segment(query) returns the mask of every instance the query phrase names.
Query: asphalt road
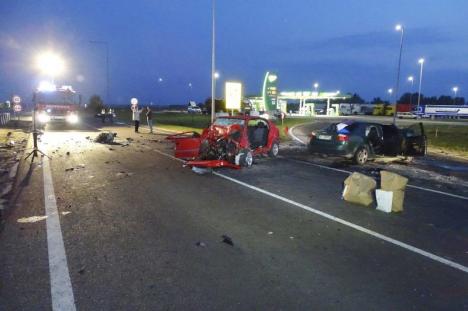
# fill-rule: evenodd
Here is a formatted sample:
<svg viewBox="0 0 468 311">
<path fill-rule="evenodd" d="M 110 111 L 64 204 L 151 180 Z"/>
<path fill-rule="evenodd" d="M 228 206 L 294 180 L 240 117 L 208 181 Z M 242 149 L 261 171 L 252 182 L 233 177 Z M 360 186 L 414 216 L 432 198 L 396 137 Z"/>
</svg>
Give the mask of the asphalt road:
<svg viewBox="0 0 468 311">
<path fill-rule="evenodd" d="M 53 159 L 37 158 L 32 162 L 22 162 L 15 205 L 0 236 L 0 310 L 48 310 L 52 308 L 74 310 L 254 310 L 339 310 L 468 310 L 468 196 L 464 187 L 454 187 L 443 179 L 430 183 L 424 178 L 410 177 L 410 184 L 420 188 L 407 188 L 404 213 L 387 214 L 341 201 L 342 184 L 348 170 L 298 157 L 300 150 L 286 151 L 277 159 L 259 158 L 251 169 L 219 170 L 214 174 L 198 175 L 171 157 L 172 147 L 161 134 L 135 133 L 126 126 L 105 128 L 117 132 L 117 145 L 108 145 L 91 142 L 101 129 L 92 124 L 73 130 L 56 127 L 47 127 L 39 147 Z M 230 236 L 233 246 L 223 242 L 222 235 Z"/>
</svg>

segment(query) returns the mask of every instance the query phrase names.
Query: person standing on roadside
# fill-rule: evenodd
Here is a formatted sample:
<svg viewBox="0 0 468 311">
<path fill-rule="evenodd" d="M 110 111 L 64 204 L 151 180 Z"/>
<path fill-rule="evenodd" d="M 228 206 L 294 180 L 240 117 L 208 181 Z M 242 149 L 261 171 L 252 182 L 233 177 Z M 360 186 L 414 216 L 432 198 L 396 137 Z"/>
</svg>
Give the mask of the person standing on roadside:
<svg viewBox="0 0 468 311">
<path fill-rule="evenodd" d="M 100 118 L 101 116 L 102 123 L 105 123 L 106 113 L 106 111 L 104 107 L 103 107 L 101 111 Z"/>
<path fill-rule="evenodd" d="M 146 114 L 148 126 L 150 130 L 150 133 L 153 133 L 153 126 L 152 119 L 153 113 L 150 107 L 148 105 L 146 108 L 146 111 L 147 109 Z"/>
<path fill-rule="evenodd" d="M 132 119 L 134 122 L 135 132 L 139 133 L 140 115 L 143 109 L 138 109 L 138 107 L 136 104 L 132 109 Z"/>
</svg>

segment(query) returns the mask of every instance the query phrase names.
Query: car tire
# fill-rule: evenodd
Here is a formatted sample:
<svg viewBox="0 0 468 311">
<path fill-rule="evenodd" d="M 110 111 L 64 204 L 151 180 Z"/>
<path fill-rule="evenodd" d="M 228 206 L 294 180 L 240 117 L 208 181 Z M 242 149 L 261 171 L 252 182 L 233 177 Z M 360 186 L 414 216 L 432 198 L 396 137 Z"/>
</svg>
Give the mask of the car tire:
<svg viewBox="0 0 468 311">
<path fill-rule="evenodd" d="M 359 147 L 354 156 L 354 162 L 359 165 L 364 165 L 367 161 L 369 157 L 369 152 L 367 148 L 363 146 L 364 147 Z"/>
<path fill-rule="evenodd" d="M 244 167 L 251 167 L 253 163 L 253 154 L 251 150 L 247 149 L 244 149 L 239 152 L 242 154 L 240 158 L 240 165 Z"/>
<path fill-rule="evenodd" d="M 270 152 L 269 150 L 268 155 L 272 158 L 276 158 L 278 156 L 279 152 L 279 146 L 278 142 L 274 142 L 271 147 Z"/>
</svg>

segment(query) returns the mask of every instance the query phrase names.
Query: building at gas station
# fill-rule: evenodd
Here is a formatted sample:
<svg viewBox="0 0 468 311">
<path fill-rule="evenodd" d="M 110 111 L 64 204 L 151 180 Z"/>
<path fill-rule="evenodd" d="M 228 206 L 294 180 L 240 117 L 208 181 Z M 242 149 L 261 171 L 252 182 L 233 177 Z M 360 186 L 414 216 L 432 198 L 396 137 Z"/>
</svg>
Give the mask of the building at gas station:
<svg viewBox="0 0 468 311">
<path fill-rule="evenodd" d="M 312 116 L 316 114 L 316 107 L 326 104 L 324 114 L 330 116 L 338 115 L 340 110 L 340 104 L 332 103 L 338 100 L 343 100 L 352 96 L 348 94 L 343 94 L 339 91 L 331 92 L 321 92 L 313 90 L 293 91 L 279 91 L 278 86 L 278 78 L 277 74 L 271 72 L 267 72 L 263 81 L 262 96 L 250 97 L 245 98 L 251 103 L 253 110 L 266 112 L 275 111 L 280 111 L 291 115 L 304 116 Z M 298 103 L 300 107 L 295 111 L 288 111 L 288 103 L 291 102 Z"/>
</svg>

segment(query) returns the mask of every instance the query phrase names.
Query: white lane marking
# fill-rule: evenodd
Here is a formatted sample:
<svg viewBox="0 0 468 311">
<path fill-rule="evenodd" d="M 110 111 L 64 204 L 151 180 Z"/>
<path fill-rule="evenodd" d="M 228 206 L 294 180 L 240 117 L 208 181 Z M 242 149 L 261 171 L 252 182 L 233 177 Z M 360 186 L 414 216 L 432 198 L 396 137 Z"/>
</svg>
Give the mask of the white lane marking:
<svg viewBox="0 0 468 311">
<path fill-rule="evenodd" d="M 418 248 L 366 228 L 347 221 L 327 213 L 317 210 L 308 206 L 286 198 L 263 189 L 256 187 L 233 178 L 217 172 L 212 173 L 217 176 L 233 182 L 266 195 L 311 212 L 323 217 L 367 234 L 418 254 L 461 271 L 468 273 L 468 267 L 462 265 Z M 153 150 L 162 155 L 178 161 L 184 161 L 164 152 L 157 150 Z"/>
<path fill-rule="evenodd" d="M 376 232 L 374 231 L 347 221 L 324 212 L 315 209 L 308 206 L 286 198 L 268 191 L 246 183 L 217 172 L 213 172 L 213 174 L 220 177 L 266 195 L 303 209 L 333 221 L 367 234 L 395 245 L 413 252 L 441 263 L 462 271 L 468 274 L 468 267 L 464 266 L 460 264 L 446 259 L 413 246 Z"/>
<path fill-rule="evenodd" d="M 304 145 L 308 145 L 307 144 L 297 137 L 294 133 L 295 128 L 299 125 L 296 125 L 292 127 L 288 132 L 291 137 L 295 140 Z"/>
<path fill-rule="evenodd" d="M 407 187 L 420 190 L 439 194 L 455 198 L 464 200 L 468 200 L 468 197 L 460 195 L 450 193 L 423 187 L 407 184 Z M 339 172 L 348 174 L 352 174 L 352 172 L 350 171 L 334 168 L 310 162 L 293 159 L 287 159 L 294 162 L 295 162 L 326 169 Z"/>
<path fill-rule="evenodd" d="M 63 310 L 76 311 L 73 291 L 71 282 L 69 272 L 59 217 L 56 202 L 49 160 L 45 157 L 42 158 L 43 170 L 44 192 L 45 211 L 47 217 L 46 221 L 49 264 L 50 280 L 51 289 L 52 307 L 53 311 Z"/>
</svg>

